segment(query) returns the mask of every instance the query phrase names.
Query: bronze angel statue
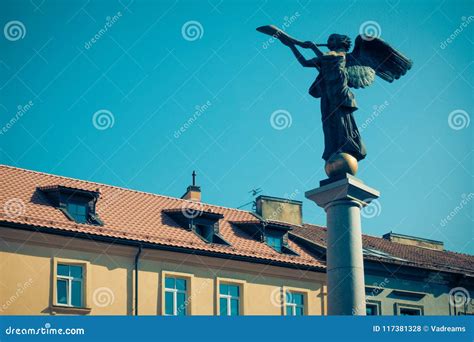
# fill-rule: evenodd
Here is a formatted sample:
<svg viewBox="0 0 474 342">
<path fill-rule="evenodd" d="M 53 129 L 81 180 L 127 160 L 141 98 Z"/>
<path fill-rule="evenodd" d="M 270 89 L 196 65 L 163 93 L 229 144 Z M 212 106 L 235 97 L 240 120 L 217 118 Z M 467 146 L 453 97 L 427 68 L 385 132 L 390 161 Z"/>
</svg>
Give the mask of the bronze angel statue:
<svg viewBox="0 0 474 342">
<path fill-rule="evenodd" d="M 331 178 L 328 168 L 328 161 L 338 155 L 349 155 L 355 158 L 355 170 L 346 169 L 343 171 L 354 174 L 357 169 L 357 161 L 364 159 L 366 155 L 366 150 L 353 116 L 353 112 L 358 110 L 354 95 L 350 88 L 364 88 L 372 84 L 376 75 L 388 82 L 392 82 L 406 73 L 413 66 L 411 61 L 380 38 L 360 35 L 356 38 L 353 51 L 349 52 L 351 45 L 351 40 L 347 35 L 334 34 L 330 35 L 326 44 L 316 44 L 310 41 L 303 42 L 293 38 L 273 25 L 256 28 L 261 32 L 273 36 L 289 47 L 302 66 L 317 69 L 319 73 L 308 91 L 314 98 L 320 98 L 325 147 L 322 157 L 326 162 L 326 171 Z M 306 59 L 295 46 L 313 50 L 317 57 L 310 59 Z M 326 46 L 330 51 L 324 54 L 318 46 Z"/>
</svg>

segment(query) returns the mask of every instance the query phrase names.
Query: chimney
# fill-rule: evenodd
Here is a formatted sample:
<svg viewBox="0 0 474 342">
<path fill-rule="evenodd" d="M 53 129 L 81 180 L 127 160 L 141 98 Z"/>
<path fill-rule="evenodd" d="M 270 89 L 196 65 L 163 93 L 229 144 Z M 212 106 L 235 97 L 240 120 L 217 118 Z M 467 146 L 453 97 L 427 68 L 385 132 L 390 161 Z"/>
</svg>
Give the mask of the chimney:
<svg viewBox="0 0 474 342">
<path fill-rule="evenodd" d="M 302 202 L 290 199 L 265 196 L 261 195 L 256 198 L 256 213 L 264 219 L 267 220 L 280 222 L 286 224 L 302 226 Z"/>
<path fill-rule="evenodd" d="M 428 249 L 435 250 L 444 251 L 444 243 L 441 241 L 432 240 L 423 238 L 406 235 L 390 232 L 383 235 L 383 238 L 390 241 L 406 245 L 410 245 Z"/>
<path fill-rule="evenodd" d="M 201 202 L 201 189 L 200 187 L 195 185 L 196 181 L 196 175 L 195 171 L 193 171 L 192 176 L 192 185 L 188 186 L 186 192 L 181 198 L 184 199 L 199 202 Z"/>
</svg>

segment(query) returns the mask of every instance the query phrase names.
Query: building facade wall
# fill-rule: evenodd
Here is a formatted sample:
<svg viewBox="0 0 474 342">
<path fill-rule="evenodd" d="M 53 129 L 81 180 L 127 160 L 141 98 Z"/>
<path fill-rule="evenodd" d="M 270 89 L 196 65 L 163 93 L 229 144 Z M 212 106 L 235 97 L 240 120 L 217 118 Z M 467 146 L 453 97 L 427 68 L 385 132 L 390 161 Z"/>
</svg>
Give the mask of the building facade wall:
<svg viewBox="0 0 474 342">
<path fill-rule="evenodd" d="M 447 278 L 443 278 L 440 274 L 435 272 L 436 276 L 431 279 L 427 278 L 421 278 L 418 280 L 411 280 L 400 277 L 397 273 L 390 276 L 365 274 L 367 304 L 368 303 L 376 304 L 379 308 L 381 315 L 400 315 L 400 308 L 409 308 L 420 310 L 423 315 L 443 315 L 474 314 L 474 307 L 472 300 L 474 294 L 473 289 L 464 284 L 457 284 L 448 282 Z M 468 301 L 465 305 L 459 306 L 455 306 L 450 295 L 450 291 L 459 285 L 463 285 L 463 290 L 470 292 Z"/>
<path fill-rule="evenodd" d="M 16 229 L 0 227 L 0 275 L 0 315 L 80 314 L 103 315 L 132 315 L 135 311 L 135 282 L 134 259 L 138 249 L 134 247 Z M 143 249 L 139 260 L 138 315 L 160 315 L 164 313 L 164 276 L 175 275 L 189 279 L 189 315 L 214 315 L 219 312 L 218 287 L 220 282 L 238 284 L 242 290 L 240 312 L 246 315 L 280 315 L 285 314 L 281 299 L 283 291 L 288 290 L 304 294 L 305 302 L 305 315 L 321 315 L 326 313 L 325 303 L 326 291 L 324 273 L 212 257 L 150 249 Z M 64 309 L 55 305 L 55 265 L 57 263 L 77 263 L 85 267 L 84 296 L 85 310 Z"/>
</svg>

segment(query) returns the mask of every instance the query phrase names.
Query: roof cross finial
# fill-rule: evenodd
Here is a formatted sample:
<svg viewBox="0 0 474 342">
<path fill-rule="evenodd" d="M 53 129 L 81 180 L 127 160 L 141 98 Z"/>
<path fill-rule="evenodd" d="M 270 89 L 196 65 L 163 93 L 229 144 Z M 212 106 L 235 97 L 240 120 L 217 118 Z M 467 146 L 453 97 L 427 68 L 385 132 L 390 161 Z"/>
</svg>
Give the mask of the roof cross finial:
<svg viewBox="0 0 474 342">
<path fill-rule="evenodd" d="M 196 173 L 193 169 L 192 178 L 192 185 L 195 186 L 196 184 Z"/>
</svg>

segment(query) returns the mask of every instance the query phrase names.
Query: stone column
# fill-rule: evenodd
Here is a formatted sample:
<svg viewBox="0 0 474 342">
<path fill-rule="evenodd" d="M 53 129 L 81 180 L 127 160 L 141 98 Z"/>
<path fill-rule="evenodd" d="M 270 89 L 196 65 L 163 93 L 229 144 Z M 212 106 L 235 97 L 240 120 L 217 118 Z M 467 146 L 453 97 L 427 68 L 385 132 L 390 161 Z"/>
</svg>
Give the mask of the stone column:
<svg viewBox="0 0 474 342">
<path fill-rule="evenodd" d="M 327 265 L 328 315 L 366 315 L 364 274 L 360 210 L 373 200 L 379 197 L 379 192 L 367 186 L 359 179 L 347 174 L 344 178 L 337 180 L 329 179 L 321 182 L 320 187 L 306 192 L 305 196 L 321 207 L 325 209 L 327 217 Z"/>
</svg>

